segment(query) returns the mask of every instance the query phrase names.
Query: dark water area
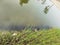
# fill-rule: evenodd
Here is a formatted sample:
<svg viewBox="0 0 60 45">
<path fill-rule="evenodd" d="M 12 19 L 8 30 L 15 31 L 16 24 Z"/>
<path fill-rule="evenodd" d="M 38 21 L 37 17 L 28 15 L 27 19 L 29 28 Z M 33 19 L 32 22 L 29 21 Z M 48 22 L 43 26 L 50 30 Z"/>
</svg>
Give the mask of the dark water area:
<svg viewBox="0 0 60 45">
<path fill-rule="evenodd" d="M 34 26 L 28 25 L 30 26 L 24 25 L 15 25 L 11 24 L 13 25 L 10 24 L 9 26 L 0 26 L 1 31 L 3 29 L 4 30 L 8 30 L 12 31 L 13 29 L 13 31 L 18 30 L 16 31 L 27 30 L 39 30 L 46 29 L 47 30 L 53 28 L 47 25 L 40 25 Z"/>
</svg>

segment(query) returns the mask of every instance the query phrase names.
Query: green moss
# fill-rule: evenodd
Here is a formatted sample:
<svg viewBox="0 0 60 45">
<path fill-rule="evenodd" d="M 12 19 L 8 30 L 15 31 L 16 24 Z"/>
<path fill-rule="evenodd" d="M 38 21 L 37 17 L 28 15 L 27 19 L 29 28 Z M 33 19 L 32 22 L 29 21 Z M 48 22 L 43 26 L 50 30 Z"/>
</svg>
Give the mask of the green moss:
<svg viewBox="0 0 60 45">
<path fill-rule="evenodd" d="M 50 29 L 48 30 L 42 30 L 36 31 L 28 30 L 24 30 L 20 32 L 21 31 L 0 31 L 0 45 L 60 45 L 60 29 Z"/>
</svg>

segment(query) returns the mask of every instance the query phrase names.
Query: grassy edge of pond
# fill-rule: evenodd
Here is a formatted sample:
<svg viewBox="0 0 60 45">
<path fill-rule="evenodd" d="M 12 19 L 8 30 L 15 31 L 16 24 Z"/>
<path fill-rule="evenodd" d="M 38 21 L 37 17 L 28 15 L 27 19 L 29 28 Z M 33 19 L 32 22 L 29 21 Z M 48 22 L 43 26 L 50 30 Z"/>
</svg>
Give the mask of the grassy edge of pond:
<svg viewBox="0 0 60 45">
<path fill-rule="evenodd" d="M 47 30 L 45 29 L 37 31 L 38 30 L 33 31 L 29 29 L 28 30 L 16 31 L 0 31 L 0 45 L 60 45 L 60 29 L 53 28 L 55 29 L 49 29 Z"/>
</svg>

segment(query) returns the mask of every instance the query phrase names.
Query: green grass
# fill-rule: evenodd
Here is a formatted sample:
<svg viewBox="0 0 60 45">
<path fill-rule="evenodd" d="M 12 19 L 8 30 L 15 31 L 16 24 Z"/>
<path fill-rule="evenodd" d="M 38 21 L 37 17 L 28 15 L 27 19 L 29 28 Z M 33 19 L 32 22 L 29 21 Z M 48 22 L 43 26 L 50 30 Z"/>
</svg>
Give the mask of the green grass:
<svg viewBox="0 0 60 45">
<path fill-rule="evenodd" d="M 37 30 L 34 31 L 30 30 L 16 31 L 0 31 L 0 45 L 60 45 L 60 29 L 50 29 L 48 30 L 41 30 L 37 31 Z"/>
</svg>

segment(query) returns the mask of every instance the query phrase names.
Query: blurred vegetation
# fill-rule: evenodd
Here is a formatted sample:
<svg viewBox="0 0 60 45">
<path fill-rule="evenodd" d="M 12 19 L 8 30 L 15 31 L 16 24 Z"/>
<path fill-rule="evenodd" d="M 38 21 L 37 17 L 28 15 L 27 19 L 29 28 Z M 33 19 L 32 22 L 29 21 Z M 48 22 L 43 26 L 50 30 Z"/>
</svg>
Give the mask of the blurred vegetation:
<svg viewBox="0 0 60 45">
<path fill-rule="evenodd" d="M 20 0 L 20 5 L 22 6 L 24 4 L 28 3 L 30 1 L 28 0 Z M 44 10 L 44 13 L 47 14 L 49 10 L 48 6 L 46 6 Z M 40 0 L 43 2 L 40 4 L 45 4 L 46 0 Z"/>
<path fill-rule="evenodd" d="M 20 5 L 22 5 L 29 2 L 29 0 L 20 0 Z M 46 1 L 47 0 L 41 0 L 42 2 L 43 5 Z M 37 0 L 37 1 L 38 1 L 39 0 Z"/>
<path fill-rule="evenodd" d="M 44 30 L 46 29 L 42 30 L 38 30 L 40 31 L 34 30 L 34 31 L 29 29 L 28 30 L 16 31 L 0 31 L 0 45 L 60 45 L 60 29 L 54 29 Z"/>
<path fill-rule="evenodd" d="M 47 14 L 49 10 L 49 6 L 46 6 L 44 10 L 44 13 Z"/>
<path fill-rule="evenodd" d="M 21 7 L 24 3 L 28 3 L 29 0 L 20 0 L 20 3 Z"/>
</svg>

